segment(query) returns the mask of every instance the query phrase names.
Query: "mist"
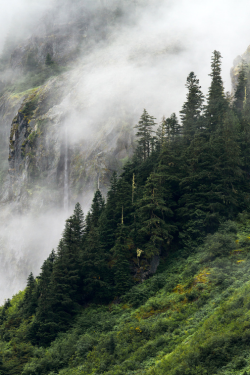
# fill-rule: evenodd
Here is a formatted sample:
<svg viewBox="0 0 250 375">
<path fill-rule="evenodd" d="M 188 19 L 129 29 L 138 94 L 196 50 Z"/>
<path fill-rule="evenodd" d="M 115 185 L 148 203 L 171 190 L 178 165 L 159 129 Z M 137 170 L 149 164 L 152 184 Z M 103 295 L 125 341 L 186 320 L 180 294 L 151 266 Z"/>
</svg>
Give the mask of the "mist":
<svg viewBox="0 0 250 375">
<path fill-rule="evenodd" d="M 119 117 L 124 116 L 124 112 L 129 114 L 131 126 L 136 124 L 144 108 L 159 121 L 163 115 L 167 117 L 174 112 L 179 113 L 186 96 L 185 82 L 189 72 L 194 70 L 206 95 L 210 82 L 210 67 L 211 55 L 214 50 L 219 50 L 223 56 L 222 67 L 222 74 L 226 91 L 231 91 L 230 70 L 236 57 L 244 52 L 250 43 L 250 4 L 245 0 L 228 0 L 226 4 L 221 0 L 204 1 L 194 0 L 162 1 L 138 1 L 133 13 L 125 12 L 121 24 L 112 27 L 107 38 L 92 44 L 87 53 L 83 53 L 71 66 L 70 72 L 63 75 L 65 96 L 62 103 L 52 108 L 51 112 L 67 113 L 67 121 L 66 125 L 69 129 L 71 146 L 84 140 L 86 148 L 96 142 L 100 142 L 103 132 L 114 131 L 119 125 Z M 65 219 L 72 213 L 73 204 L 68 211 L 58 208 L 16 214 L 12 205 L 4 205 L 0 208 L 4 211 L 5 222 L 0 224 L 1 251 L 0 256 L 0 302 L 22 289 L 30 272 L 38 274 L 43 261 L 57 245 L 63 230 Z M 67 1 L 58 7 L 58 2 L 35 0 L 12 0 L 7 3 L 1 0 L 0 25 L 0 52 L 6 48 L 6 39 L 9 33 L 16 33 L 18 41 L 26 40 L 35 33 L 37 35 L 40 29 L 36 27 L 45 16 L 51 12 L 59 12 L 58 17 L 65 22 L 71 21 L 67 11 Z M 98 14 L 99 7 L 114 6 L 115 2 L 107 2 L 98 2 L 82 1 L 85 7 Z M 81 201 L 85 214 L 90 206 L 92 197 L 88 195 Z M 74 4 L 76 12 L 79 3 Z"/>
</svg>

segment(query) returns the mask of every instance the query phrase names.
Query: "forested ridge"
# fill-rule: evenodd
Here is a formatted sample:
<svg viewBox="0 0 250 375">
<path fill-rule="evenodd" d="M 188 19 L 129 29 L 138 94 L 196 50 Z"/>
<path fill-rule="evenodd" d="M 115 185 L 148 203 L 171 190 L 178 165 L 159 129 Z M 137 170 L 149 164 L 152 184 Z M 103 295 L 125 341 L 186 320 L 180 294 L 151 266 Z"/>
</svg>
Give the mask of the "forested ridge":
<svg viewBox="0 0 250 375">
<path fill-rule="evenodd" d="M 211 65 L 211 84 L 206 98 L 202 92 L 198 78 L 192 71 L 186 80 L 187 96 L 180 112 L 180 121 L 175 113 L 158 124 L 145 108 L 135 128 L 137 144 L 134 156 L 125 165 L 121 175 L 113 174 L 106 200 L 99 189 L 95 193 L 89 212 L 85 216 L 79 203 L 65 224 L 63 235 L 58 247 L 44 262 L 39 275 L 29 274 L 26 289 L 4 303 L 0 311 L 0 374 L 37 374 L 173 374 L 178 375 L 247 373 L 250 368 L 249 348 L 250 344 L 248 282 L 249 277 L 250 221 L 249 215 L 250 191 L 250 69 L 242 62 L 234 95 L 225 94 L 221 74 L 221 54 L 214 50 Z"/>
</svg>

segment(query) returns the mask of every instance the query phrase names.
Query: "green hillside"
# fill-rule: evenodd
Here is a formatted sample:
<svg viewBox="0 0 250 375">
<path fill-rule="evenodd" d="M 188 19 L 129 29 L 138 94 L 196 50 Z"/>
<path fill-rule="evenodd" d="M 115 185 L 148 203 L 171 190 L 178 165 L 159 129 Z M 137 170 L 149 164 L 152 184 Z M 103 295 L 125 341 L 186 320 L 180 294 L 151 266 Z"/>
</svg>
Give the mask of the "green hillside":
<svg viewBox="0 0 250 375">
<path fill-rule="evenodd" d="M 0 311 L 1 352 L 0 373 L 6 375 L 79 374 L 168 374 L 172 375 L 219 374 L 247 374 L 250 369 L 249 347 L 250 343 L 250 309 L 249 282 L 250 218 L 249 214 L 250 180 L 249 160 L 250 150 L 250 75 L 248 66 L 242 64 L 239 72 L 238 83 L 234 96 L 225 95 L 221 75 L 221 55 L 214 50 L 211 67 L 211 81 L 206 104 L 197 78 L 192 71 L 187 78 L 187 98 L 181 110 L 181 125 L 174 113 L 156 128 L 155 120 L 145 109 L 136 126 L 137 146 L 133 158 L 127 162 L 121 175 L 113 174 L 106 202 L 99 188 L 95 193 L 89 213 L 84 216 L 80 204 L 76 204 L 74 212 L 66 222 L 62 238 L 58 246 L 42 264 L 40 276 L 29 275 L 26 289 L 7 301 Z"/>
<path fill-rule="evenodd" d="M 2 311 L 1 341 L 2 374 L 102 374 L 244 374 L 250 367 L 249 349 L 250 331 L 250 286 L 249 282 L 250 272 L 250 220 L 242 216 L 240 222 L 226 222 L 216 234 L 208 236 L 203 246 L 186 258 L 181 250 L 169 257 L 167 262 L 161 264 L 158 273 L 143 283 L 133 287 L 121 300 L 107 305 L 91 304 L 80 311 L 72 323 L 70 330 L 66 333 L 61 333 L 51 345 L 45 348 L 31 345 L 29 341 L 24 339 L 28 331 L 28 320 L 19 321 L 19 305 L 24 296 L 24 292 L 14 296 L 8 308 L 8 301 Z"/>
</svg>

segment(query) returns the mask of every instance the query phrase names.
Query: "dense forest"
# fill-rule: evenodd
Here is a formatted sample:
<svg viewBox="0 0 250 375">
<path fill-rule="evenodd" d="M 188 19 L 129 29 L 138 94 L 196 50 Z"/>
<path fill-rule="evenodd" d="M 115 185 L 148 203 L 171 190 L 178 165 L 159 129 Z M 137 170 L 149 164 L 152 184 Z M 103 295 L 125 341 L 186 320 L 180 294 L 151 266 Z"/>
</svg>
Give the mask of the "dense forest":
<svg viewBox="0 0 250 375">
<path fill-rule="evenodd" d="M 225 94 L 221 74 L 221 54 L 214 50 L 211 65 L 211 83 L 207 96 L 202 93 L 198 78 L 192 71 L 186 80 L 187 96 L 180 112 L 180 121 L 175 113 L 158 124 L 145 108 L 135 128 L 137 142 L 135 154 L 125 165 L 121 175 L 113 174 L 106 200 L 99 189 L 95 193 L 89 212 L 85 216 L 79 203 L 67 221 L 58 248 L 44 261 L 39 276 L 29 275 L 26 289 L 5 302 L 0 311 L 0 375 L 81 374 L 168 374 L 179 375 L 248 373 L 250 333 L 249 311 L 250 301 L 248 297 L 250 220 L 248 215 L 250 200 L 250 68 L 242 61 L 237 86 L 233 95 Z"/>
</svg>

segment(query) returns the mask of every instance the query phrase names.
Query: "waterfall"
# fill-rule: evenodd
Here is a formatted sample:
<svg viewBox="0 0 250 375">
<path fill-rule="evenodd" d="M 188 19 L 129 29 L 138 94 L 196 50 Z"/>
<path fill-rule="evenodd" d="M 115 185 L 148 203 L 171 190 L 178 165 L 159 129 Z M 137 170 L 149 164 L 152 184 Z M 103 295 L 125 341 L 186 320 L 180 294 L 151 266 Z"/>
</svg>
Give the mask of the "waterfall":
<svg viewBox="0 0 250 375">
<path fill-rule="evenodd" d="M 67 211 L 68 211 L 69 199 L 69 190 L 68 171 L 68 130 L 66 125 L 65 130 L 65 148 L 64 173 L 64 210 Z"/>
</svg>

